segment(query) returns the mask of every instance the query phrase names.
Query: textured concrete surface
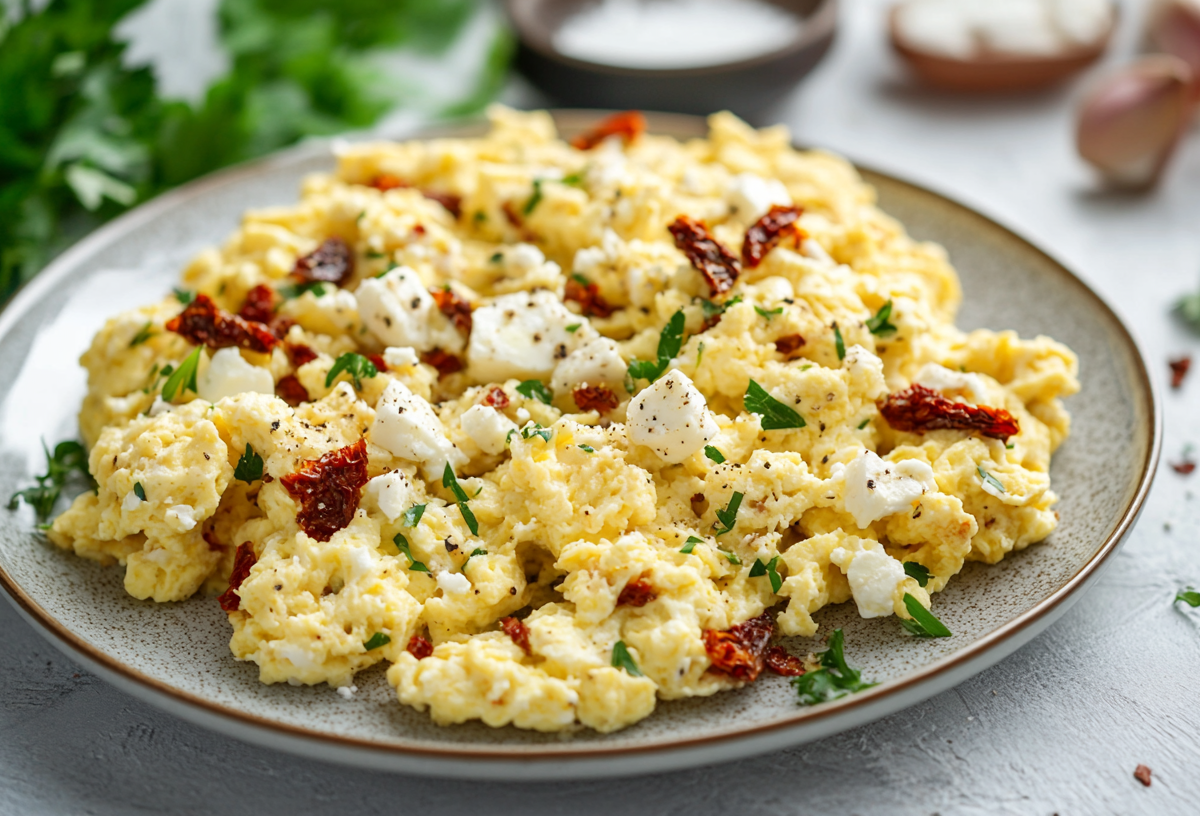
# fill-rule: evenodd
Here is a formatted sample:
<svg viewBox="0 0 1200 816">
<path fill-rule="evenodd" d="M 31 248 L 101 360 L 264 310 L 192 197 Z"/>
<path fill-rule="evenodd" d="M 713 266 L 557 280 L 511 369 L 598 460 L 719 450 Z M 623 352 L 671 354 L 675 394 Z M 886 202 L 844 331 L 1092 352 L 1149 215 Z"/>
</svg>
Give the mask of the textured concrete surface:
<svg viewBox="0 0 1200 816">
<path fill-rule="evenodd" d="M 1200 486 L 1164 466 L 1140 523 L 1099 584 L 1047 633 L 991 670 L 919 706 L 831 739 L 739 763 L 651 777 L 559 784 L 463 783 L 376 774 L 292 758 L 209 733 L 153 710 L 76 668 L 1 604 L 0 617 L 0 812 L 16 814 L 242 813 L 271 814 L 370 812 L 449 814 L 467 813 L 844 814 L 1073 814 L 1196 813 L 1200 799 L 1200 714 L 1195 683 L 1200 669 L 1200 612 L 1172 608 L 1176 587 L 1200 583 L 1200 503 L 1190 491 Z M 1111 301 L 1142 337 L 1154 373 L 1163 379 L 1168 355 L 1200 351 L 1200 342 L 1169 318 L 1169 304 L 1179 293 L 1200 283 L 1200 134 L 1191 133 L 1165 187 L 1146 197 L 1101 193 L 1071 150 L 1072 111 L 1080 85 L 1022 100 L 948 100 L 911 87 L 881 43 L 879 3 L 850 3 L 842 38 L 828 63 L 777 114 L 806 142 L 821 144 L 949 193 L 1017 228 L 1077 270 Z M 1200 374 L 1179 392 L 1166 394 L 1165 460 L 1176 461 L 1185 442 L 1200 442 Z M 1131 52 L 1137 8 L 1127 8 L 1125 34 L 1112 59 Z M 1139 762 L 1153 769 L 1153 785 L 1146 789 L 1132 778 Z M 510 92 L 514 101 L 536 101 L 517 85 Z"/>
</svg>

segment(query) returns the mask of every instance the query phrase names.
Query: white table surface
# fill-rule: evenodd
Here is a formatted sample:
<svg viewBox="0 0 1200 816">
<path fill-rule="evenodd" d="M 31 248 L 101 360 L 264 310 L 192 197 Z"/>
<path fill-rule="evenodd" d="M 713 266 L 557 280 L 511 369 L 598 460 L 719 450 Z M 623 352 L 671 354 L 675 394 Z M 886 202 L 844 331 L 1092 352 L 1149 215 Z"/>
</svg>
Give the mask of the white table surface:
<svg viewBox="0 0 1200 816">
<path fill-rule="evenodd" d="M 1200 813 L 1200 614 L 1172 608 L 1175 588 L 1200 581 L 1200 503 L 1165 462 L 1142 518 L 1125 547 L 1097 585 L 1052 629 L 992 669 L 925 703 L 867 726 L 806 746 L 715 768 L 617 780 L 513 785 L 414 778 L 325 765 L 237 742 L 160 713 L 80 670 L 20 620 L 7 604 L 0 604 L 0 812 L 16 814 L 220 813 L 224 814 L 467 813 L 765 814 L 788 813 L 889 814 Z M 1180 291 L 1200 284 L 1200 137 L 1193 131 L 1164 186 L 1147 197 L 1101 193 L 1072 150 L 1072 120 L 1080 84 L 1029 98 L 975 101 L 941 97 L 913 86 L 882 43 L 880 2 L 850 0 L 837 47 L 817 73 L 776 114 L 805 142 L 822 145 L 951 194 L 1014 227 L 1056 255 L 1101 291 L 1142 337 L 1154 374 L 1163 380 L 1169 354 L 1200 351 L 1200 342 L 1169 319 L 1168 306 Z M 1200 442 L 1200 373 L 1179 392 L 1165 394 L 1165 460 L 1174 460 L 1186 441 Z M 1126 8 L 1124 33 L 1109 61 L 1132 53 L 1137 8 Z M 1153 785 L 1147 790 L 1131 776 L 1140 762 L 1154 770 Z M 516 84 L 508 98 L 537 101 Z"/>
</svg>

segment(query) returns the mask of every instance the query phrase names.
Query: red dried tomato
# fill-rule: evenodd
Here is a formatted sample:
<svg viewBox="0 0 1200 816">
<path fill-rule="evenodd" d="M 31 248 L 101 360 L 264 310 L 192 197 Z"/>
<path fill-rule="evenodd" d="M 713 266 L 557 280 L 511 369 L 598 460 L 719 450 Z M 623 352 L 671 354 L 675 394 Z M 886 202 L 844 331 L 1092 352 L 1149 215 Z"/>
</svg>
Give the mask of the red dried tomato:
<svg viewBox="0 0 1200 816">
<path fill-rule="evenodd" d="M 806 344 L 805 338 L 799 334 L 793 334 L 778 338 L 774 341 L 777 351 L 786 357 L 790 357 L 800 348 Z"/>
<path fill-rule="evenodd" d="M 389 369 L 383 356 L 378 354 L 369 354 L 365 356 L 376 368 L 379 373 L 387 372 Z"/>
<path fill-rule="evenodd" d="M 229 581 L 229 588 L 217 598 L 221 607 L 227 613 L 240 610 L 240 597 L 236 591 L 248 576 L 257 559 L 251 542 L 244 542 L 238 546 L 235 555 L 234 562 Z"/>
<path fill-rule="evenodd" d="M 985 406 L 973 406 L 949 400 L 936 391 L 914 383 L 906 390 L 889 395 L 879 406 L 881 413 L 892 428 L 922 434 L 927 431 L 945 429 L 976 431 L 985 436 L 1006 441 L 1009 437 L 1019 433 L 1019 423 L 1007 410 Z"/>
<path fill-rule="evenodd" d="M 572 147 L 581 150 L 590 150 L 598 145 L 610 136 L 620 135 L 627 144 L 640 136 L 646 130 L 646 121 L 644 115 L 638 110 L 616 113 L 603 120 L 591 130 L 577 136 L 571 140 Z"/>
<path fill-rule="evenodd" d="M 582 314 L 589 317 L 594 316 L 604 318 L 608 317 L 613 313 L 614 309 L 599 292 L 598 284 L 592 283 L 583 284 L 571 276 L 566 282 L 564 294 L 564 300 L 577 302 L 580 306 Z"/>
<path fill-rule="evenodd" d="M 430 351 L 422 353 L 420 357 L 422 362 L 435 368 L 439 373 L 440 377 L 446 377 L 463 369 L 463 364 L 461 359 L 440 348 L 436 348 Z"/>
<path fill-rule="evenodd" d="M 318 353 L 309 346 L 304 344 L 288 344 L 286 348 L 291 364 L 297 368 L 318 358 Z"/>
<path fill-rule="evenodd" d="M 696 221 L 685 215 L 680 215 L 668 228 L 674 239 L 676 247 L 686 255 L 692 266 L 704 276 L 712 295 L 718 295 L 731 290 L 740 272 L 740 264 L 730 251 L 716 240 L 702 223 Z"/>
<path fill-rule="evenodd" d="M 224 551 L 225 547 L 217 538 L 214 531 L 210 529 L 204 529 L 202 532 L 202 537 L 208 546 L 209 551 L 219 552 Z"/>
<path fill-rule="evenodd" d="M 344 240 L 338 237 L 332 237 L 327 239 L 312 252 L 298 259 L 291 274 L 303 282 L 328 282 L 339 286 L 353 273 L 354 263 L 353 253 Z"/>
<path fill-rule="evenodd" d="M 318 459 L 303 462 L 299 470 L 283 477 L 281 481 L 286 490 L 301 506 L 296 517 L 301 530 L 317 541 L 327 541 L 338 531 L 344 528 L 350 523 L 359 504 L 361 488 L 368 482 L 366 444 L 365 439 L 361 439 L 356 443 L 328 453 Z"/>
<path fill-rule="evenodd" d="M 442 287 L 429 290 L 441 313 L 453 322 L 456 328 L 465 335 L 469 335 L 472 327 L 472 308 L 470 303 L 449 287 Z"/>
<path fill-rule="evenodd" d="M 274 309 L 276 297 L 275 291 L 268 286 L 261 284 L 252 288 L 247 294 L 245 302 L 239 311 L 238 315 L 246 320 L 270 325 L 274 317 Z"/>
<path fill-rule="evenodd" d="M 212 349 L 238 347 L 261 353 L 269 352 L 278 342 L 278 338 L 263 325 L 228 313 L 221 309 L 205 294 L 197 294 L 194 299 L 180 314 L 168 321 L 165 325 L 168 330 L 176 332 L 195 345 L 206 345 Z"/>
<path fill-rule="evenodd" d="M 657 593 L 649 582 L 639 578 L 628 582 L 621 592 L 617 601 L 617 605 L 626 605 L 634 607 L 642 607 L 657 598 Z"/>
<path fill-rule="evenodd" d="M 487 393 L 483 401 L 483 403 L 499 410 L 506 408 L 509 404 L 510 400 L 506 392 L 500 386 L 493 386 Z"/>
<path fill-rule="evenodd" d="M 792 677 L 805 675 L 803 660 L 789 653 L 781 646 L 772 646 L 766 650 L 764 661 L 767 669 L 779 675 Z"/>
<path fill-rule="evenodd" d="M 1143 785 L 1147 787 L 1151 786 L 1152 778 L 1152 770 L 1143 764 L 1139 764 L 1135 769 L 1133 776 Z"/>
<path fill-rule="evenodd" d="M 757 617 L 736 625 L 725 631 L 707 629 L 703 635 L 705 648 L 711 662 L 712 669 L 744 682 L 752 682 L 756 680 L 765 665 L 764 655 L 773 632 L 774 624 L 769 614 L 765 612 Z"/>
<path fill-rule="evenodd" d="M 581 411 L 596 411 L 603 414 L 615 409 L 619 405 L 619 400 L 612 390 L 605 386 L 582 386 L 574 389 L 573 394 L 574 400 Z"/>
<path fill-rule="evenodd" d="M 1186 460 L 1176 463 L 1170 463 L 1171 468 L 1176 472 L 1182 475 L 1189 475 L 1194 472 L 1197 466 L 1196 462 L 1185 459 Z"/>
<path fill-rule="evenodd" d="M 462 197 L 456 194 L 439 192 L 427 190 L 422 190 L 422 195 L 426 198 L 437 202 L 443 206 L 456 220 L 462 217 Z"/>
<path fill-rule="evenodd" d="M 526 654 L 530 654 L 531 650 L 528 637 L 528 631 L 523 622 L 513 617 L 507 617 L 499 619 L 499 626 L 511 639 L 514 643 L 522 649 Z"/>
<path fill-rule="evenodd" d="M 419 660 L 423 659 L 432 655 L 433 651 L 433 646 L 429 640 L 422 636 L 418 635 L 413 635 L 410 639 L 407 645 L 407 651 Z"/>
<path fill-rule="evenodd" d="M 741 257 L 744 267 L 756 268 L 769 252 L 786 238 L 795 236 L 797 242 L 802 239 L 804 234 L 796 223 L 802 212 L 801 207 L 773 205 L 768 212 L 761 217 L 747 230 L 742 247 Z"/>
<path fill-rule="evenodd" d="M 295 375 L 287 375 L 279 380 L 275 387 L 276 395 L 293 407 L 310 400 L 308 392 Z"/>
<path fill-rule="evenodd" d="M 392 189 L 403 188 L 410 186 L 400 178 L 392 174 L 382 173 L 375 176 L 370 183 L 370 186 L 385 192 Z"/>
<path fill-rule="evenodd" d="M 1169 365 L 1171 372 L 1171 388 L 1176 389 L 1181 387 L 1189 371 L 1192 360 L 1191 356 L 1185 356 L 1175 359 L 1169 360 Z"/>
</svg>

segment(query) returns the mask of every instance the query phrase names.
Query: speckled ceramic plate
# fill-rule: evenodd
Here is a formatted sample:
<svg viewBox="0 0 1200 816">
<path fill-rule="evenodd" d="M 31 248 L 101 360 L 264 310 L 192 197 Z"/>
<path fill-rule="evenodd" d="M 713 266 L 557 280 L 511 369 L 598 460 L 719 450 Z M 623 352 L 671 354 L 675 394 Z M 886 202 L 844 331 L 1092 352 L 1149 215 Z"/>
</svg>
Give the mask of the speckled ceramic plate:
<svg viewBox="0 0 1200 816">
<path fill-rule="evenodd" d="M 0 513 L 0 581 L 21 613 L 65 653 L 125 691 L 187 719 L 262 745 L 367 767 L 478 778 L 542 779 L 639 773 L 721 761 L 808 741 L 870 721 L 947 689 L 1005 657 L 1060 616 L 1109 560 L 1134 523 L 1155 471 L 1160 425 L 1153 388 L 1134 339 L 1108 306 L 1081 281 L 1043 252 L 986 218 L 932 192 L 868 171 L 884 209 L 904 222 L 913 235 L 944 244 L 961 276 L 965 298 L 959 325 L 1051 334 L 1079 353 L 1083 392 L 1069 400 L 1074 432 L 1053 459 L 1052 476 L 1062 522 L 1052 538 L 991 567 L 972 563 L 938 598 L 937 612 L 955 636 L 936 640 L 909 639 L 893 621 L 861 620 L 847 604 L 818 613 L 824 629 L 844 627 L 848 655 L 878 687 L 820 707 L 799 708 L 786 679 L 768 675 L 750 687 L 709 698 L 663 703 L 647 720 L 616 734 L 545 735 L 473 724 L 444 728 L 396 702 L 379 666 L 358 676 L 358 695 L 347 701 L 327 687 L 261 686 L 255 665 L 233 661 L 227 646 L 231 629 L 212 597 L 163 606 L 131 599 L 122 590 L 122 572 L 64 554 L 37 536 L 29 509 Z M 77 244 L 24 289 L 0 317 L 0 495 L 7 496 L 42 468 L 41 440 L 72 439 L 86 378 L 75 360 L 108 315 L 162 296 L 194 252 L 225 240 L 245 208 L 294 202 L 302 175 L 332 166 L 327 150 L 301 149 L 203 179 L 142 206 Z M 700 119 L 656 115 L 650 129 L 686 137 L 703 132 Z M 567 134 L 595 119 L 595 113 L 563 112 L 559 122 Z M 818 649 L 816 640 L 796 639 L 795 650 Z"/>
</svg>

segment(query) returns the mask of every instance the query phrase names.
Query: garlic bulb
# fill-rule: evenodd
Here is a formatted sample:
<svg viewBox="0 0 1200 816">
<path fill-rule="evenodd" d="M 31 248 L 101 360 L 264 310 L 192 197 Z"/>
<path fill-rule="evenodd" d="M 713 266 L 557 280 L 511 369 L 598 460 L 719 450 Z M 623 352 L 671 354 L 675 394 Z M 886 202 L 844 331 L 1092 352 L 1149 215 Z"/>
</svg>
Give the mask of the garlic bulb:
<svg viewBox="0 0 1200 816">
<path fill-rule="evenodd" d="M 1137 59 L 1102 78 L 1084 99 L 1078 116 L 1077 147 L 1082 157 L 1096 167 L 1111 183 L 1126 187 L 1146 187 L 1156 183 L 1190 118 L 1193 108 L 1190 93 L 1193 72 L 1183 60 L 1169 55 L 1152 55 Z"/>
</svg>

